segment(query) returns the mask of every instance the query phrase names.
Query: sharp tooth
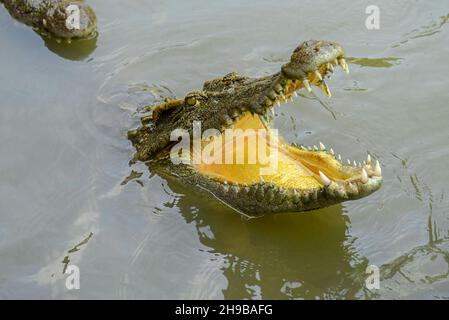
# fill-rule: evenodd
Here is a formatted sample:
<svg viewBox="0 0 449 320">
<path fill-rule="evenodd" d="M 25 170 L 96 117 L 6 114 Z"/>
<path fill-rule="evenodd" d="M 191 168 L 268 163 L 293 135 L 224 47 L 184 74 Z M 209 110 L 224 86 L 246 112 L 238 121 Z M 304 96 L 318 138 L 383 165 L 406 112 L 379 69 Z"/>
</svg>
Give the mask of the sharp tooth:
<svg viewBox="0 0 449 320">
<path fill-rule="evenodd" d="M 279 83 L 274 86 L 274 90 L 278 93 L 281 93 L 283 89 L 283 88 Z"/>
<path fill-rule="evenodd" d="M 356 168 L 357 164 L 357 163 L 354 159 L 353 164 Z"/>
<path fill-rule="evenodd" d="M 327 67 L 332 73 L 334 70 L 334 68 L 332 64 L 331 63 L 327 63 Z"/>
<path fill-rule="evenodd" d="M 324 80 L 319 84 L 320 89 L 330 98 L 332 95 L 329 88 Z"/>
<path fill-rule="evenodd" d="M 338 61 L 339 60 L 335 59 L 331 62 L 336 66 L 338 66 Z"/>
<path fill-rule="evenodd" d="M 309 145 L 307 148 L 308 148 L 308 151 L 312 151 L 312 149 Z"/>
<path fill-rule="evenodd" d="M 340 162 L 341 162 L 342 159 L 340 154 L 339 153 L 337 157 Z"/>
<path fill-rule="evenodd" d="M 309 93 L 310 91 L 311 93 L 312 89 L 310 85 L 309 80 L 303 80 L 304 87 L 306 88 Z"/>
<path fill-rule="evenodd" d="M 280 107 L 280 102 L 278 100 L 276 103 L 277 108 L 278 107 Z"/>
<path fill-rule="evenodd" d="M 262 176 L 260 176 L 260 184 L 264 184 L 264 180 Z"/>
<path fill-rule="evenodd" d="M 347 74 L 349 74 L 349 69 L 345 59 L 343 58 L 342 58 L 338 60 L 339 64 L 345 72 Z"/>
<path fill-rule="evenodd" d="M 319 72 L 317 69 L 314 73 L 316 77 L 320 80 L 322 80 L 322 76 L 320 72 Z"/>
<path fill-rule="evenodd" d="M 273 108 L 270 108 L 270 113 L 273 118 L 275 116 L 275 112 Z"/>
<path fill-rule="evenodd" d="M 297 95 L 296 91 L 294 91 L 293 94 L 294 97 L 298 97 L 298 93 Z"/>
<path fill-rule="evenodd" d="M 321 142 L 319 142 L 320 151 L 321 150 L 325 150 L 326 149 L 325 145 Z"/>
<path fill-rule="evenodd" d="M 358 164 L 359 167 L 362 167 L 362 163 L 360 161 Z"/>
<path fill-rule="evenodd" d="M 347 159 L 347 160 L 348 165 L 352 164 L 351 163 L 350 159 Z"/>
<path fill-rule="evenodd" d="M 313 145 L 313 147 L 314 151 L 318 151 L 318 147 L 315 145 Z"/>
<path fill-rule="evenodd" d="M 300 146 L 301 150 L 305 150 L 304 151 L 308 149 L 302 145 Z"/>
<path fill-rule="evenodd" d="M 368 154 L 367 158 L 366 163 L 371 164 L 372 160 L 370 154 Z"/>
<path fill-rule="evenodd" d="M 382 174 L 380 164 L 378 160 L 377 159 L 374 171 L 374 175 L 379 176 L 383 175 Z"/>
<path fill-rule="evenodd" d="M 361 179 L 363 183 L 367 183 L 368 181 L 368 175 L 365 169 L 363 168 L 362 170 Z"/>
<path fill-rule="evenodd" d="M 334 151 L 331 147 L 330 152 L 332 155 L 335 155 Z"/>
<path fill-rule="evenodd" d="M 319 172 L 320 178 L 321 178 L 327 187 L 329 185 L 332 184 L 332 182 L 325 174 L 320 171 Z"/>
<path fill-rule="evenodd" d="M 289 100 L 290 103 L 293 102 L 293 98 L 291 96 Z"/>
</svg>

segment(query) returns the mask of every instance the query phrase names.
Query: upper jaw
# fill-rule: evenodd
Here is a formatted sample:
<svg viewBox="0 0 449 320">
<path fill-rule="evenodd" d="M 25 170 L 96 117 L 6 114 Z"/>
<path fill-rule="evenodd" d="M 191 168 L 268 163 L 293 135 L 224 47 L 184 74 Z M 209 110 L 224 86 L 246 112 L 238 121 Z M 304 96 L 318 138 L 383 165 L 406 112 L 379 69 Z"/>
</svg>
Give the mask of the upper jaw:
<svg viewBox="0 0 449 320">
<path fill-rule="evenodd" d="M 287 102 L 291 102 L 293 98 L 298 96 L 298 91 L 304 89 L 311 93 L 313 86 L 320 88 L 326 96 L 331 97 L 331 92 L 326 82 L 325 78 L 330 78 L 335 68 L 339 66 L 347 73 L 349 73 L 349 68 L 344 58 L 345 54 L 343 48 L 339 45 L 331 42 L 310 40 L 305 42 L 296 49 L 293 53 L 290 61 L 282 67 L 282 71 L 274 75 L 261 79 L 263 84 L 260 87 L 249 85 L 242 91 L 247 95 L 254 95 L 254 98 L 246 100 L 245 94 L 242 96 L 236 95 L 235 105 L 221 116 L 222 130 L 231 127 L 242 115 L 248 112 L 262 116 L 262 120 L 269 121 L 274 113 L 273 107 Z"/>
<path fill-rule="evenodd" d="M 349 73 L 349 68 L 344 58 L 345 54 L 339 45 L 334 46 L 323 53 L 313 57 L 314 58 L 301 56 L 302 59 L 294 56 L 304 54 L 304 51 L 300 51 L 301 46 L 293 53 L 291 61 L 282 67 L 282 70 L 277 79 L 274 80 L 270 87 L 261 94 L 252 105 L 252 112 L 262 115 L 266 114 L 269 109 L 275 105 L 279 106 L 281 103 L 289 101 L 297 96 L 297 91 L 303 88 L 310 92 L 312 91 L 312 85 L 319 87 L 326 96 L 331 97 L 331 92 L 325 80 L 326 76 L 329 78 L 334 71 L 335 67 L 339 66 L 347 73 Z"/>
<path fill-rule="evenodd" d="M 293 53 L 289 62 L 282 67 L 284 74 L 288 77 L 301 80 L 307 78 L 308 73 L 319 70 L 322 65 L 339 59 L 345 57 L 345 51 L 339 44 L 326 41 L 309 40 L 300 45 Z"/>
</svg>

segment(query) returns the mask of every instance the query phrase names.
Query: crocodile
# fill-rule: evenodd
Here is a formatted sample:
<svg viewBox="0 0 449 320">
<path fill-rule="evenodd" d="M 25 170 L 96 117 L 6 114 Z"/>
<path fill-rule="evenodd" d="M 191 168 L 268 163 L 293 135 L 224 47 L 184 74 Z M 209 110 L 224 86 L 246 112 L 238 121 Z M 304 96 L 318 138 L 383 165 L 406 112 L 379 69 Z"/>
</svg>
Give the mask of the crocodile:
<svg viewBox="0 0 449 320">
<path fill-rule="evenodd" d="M 249 216 L 258 216 L 271 213 L 308 211 L 367 196 L 380 188 L 382 181 L 381 164 L 369 154 L 363 163 L 343 163 L 340 156 L 320 142 L 318 146 L 306 146 L 288 142 L 273 131 L 272 124 L 274 109 L 298 96 L 298 90 L 312 91 L 315 86 L 319 88 L 328 96 L 332 96 L 326 81 L 338 66 L 349 73 L 344 50 L 339 44 L 327 41 L 309 40 L 299 45 L 294 51 L 289 61 L 276 73 L 258 78 L 245 77 L 233 72 L 221 78 L 206 81 L 201 91 L 190 92 L 182 99 L 169 99 L 149 110 L 151 114 L 141 118 L 142 125 L 128 132 L 128 138 L 136 149 L 133 160 L 147 163 L 151 170 L 174 176 L 183 183 L 208 193 L 232 208 Z M 266 158 L 251 158 L 250 138 L 258 142 L 256 150 L 265 150 Z M 195 135 L 195 130 L 201 130 L 202 135 Z M 244 155 L 237 161 L 239 152 Z"/>
<path fill-rule="evenodd" d="M 89 39 L 96 36 L 97 21 L 95 13 L 91 7 L 82 0 L 0 0 L 13 17 L 25 24 L 31 26 L 34 30 L 42 35 L 56 38 L 57 41 L 65 40 L 70 43 L 72 39 Z M 67 22 L 75 22 L 70 19 L 75 13 L 77 16 L 76 21 L 80 23 L 76 25 Z"/>
</svg>

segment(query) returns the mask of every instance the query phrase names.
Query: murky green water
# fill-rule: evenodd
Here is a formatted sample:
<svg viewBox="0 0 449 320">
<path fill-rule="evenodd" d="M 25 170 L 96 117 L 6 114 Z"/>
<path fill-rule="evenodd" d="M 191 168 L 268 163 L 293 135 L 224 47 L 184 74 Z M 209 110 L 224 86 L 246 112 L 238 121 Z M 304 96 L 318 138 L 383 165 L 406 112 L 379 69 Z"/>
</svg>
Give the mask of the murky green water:
<svg viewBox="0 0 449 320">
<path fill-rule="evenodd" d="M 0 14 L 0 298 L 234 298 L 449 298 L 448 160 L 449 156 L 448 29 L 449 7 L 447 1 L 381 1 L 373 2 L 274 1 L 141 1 L 90 1 L 99 16 L 99 41 L 78 46 L 74 51 L 50 41 L 45 42 L 28 28 L 14 22 L 2 8 Z M 339 71 L 329 83 L 334 96 L 330 101 L 318 94 L 327 109 L 315 99 L 301 99 L 283 109 L 274 123 L 290 141 L 314 144 L 321 140 L 347 158 L 362 160 L 368 151 L 377 156 L 383 165 L 384 187 L 369 198 L 304 214 L 288 214 L 249 220 L 186 186 L 151 174 L 143 164 L 127 165 L 134 152 L 125 133 L 138 124 L 137 109 L 163 96 L 178 95 L 200 87 L 203 81 L 235 70 L 254 77 L 276 71 L 298 43 L 313 37 L 342 43 L 351 58 L 349 77 Z M 371 292 L 364 287 L 366 265 L 383 266 L 380 289 Z M 80 267 L 81 290 L 66 290 L 63 272 L 70 263 Z M 380 7 L 380 30 L 365 29 L 365 7 L 371 3 Z M 125 184 L 121 184 L 133 170 L 143 175 Z"/>
</svg>

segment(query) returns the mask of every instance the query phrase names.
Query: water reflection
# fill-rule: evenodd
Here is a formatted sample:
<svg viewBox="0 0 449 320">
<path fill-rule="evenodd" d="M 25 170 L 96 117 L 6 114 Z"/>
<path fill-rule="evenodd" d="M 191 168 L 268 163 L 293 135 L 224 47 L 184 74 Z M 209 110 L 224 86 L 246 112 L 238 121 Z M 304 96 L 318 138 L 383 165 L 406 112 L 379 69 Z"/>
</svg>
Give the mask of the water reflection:
<svg viewBox="0 0 449 320">
<path fill-rule="evenodd" d="M 404 298 L 409 299 L 433 299 L 437 298 L 442 299 L 449 299 L 449 282 L 447 281 L 449 278 L 449 239 L 445 238 L 413 249 L 381 267 L 380 290 L 372 292 L 367 292 L 367 298 L 398 299 Z"/>
<path fill-rule="evenodd" d="M 195 226 L 199 240 L 208 250 L 210 262 L 201 269 L 206 278 L 220 266 L 220 271 L 227 281 L 227 285 L 223 285 L 222 293 L 224 299 L 390 299 L 413 298 L 448 298 L 449 282 L 449 237 L 441 238 L 434 238 L 434 226 L 429 219 L 429 243 L 415 248 L 385 264 L 380 266 L 380 288 L 368 290 L 365 285 L 367 266 L 371 264 L 366 257 L 360 255 L 354 246 L 355 239 L 349 235 L 350 221 L 344 211 L 343 206 L 339 205 L 305 213 L 291 213 L 266 216 L 261 218 L 246 219 L 211 197 L 202 196 L 191 190 L 192 186 L 184 185 L 178 180 L 154 165 L 149 164 L 150 171 L 163 177 L 171 191 L 178 195 L 176 204 L 187 224 Z M 221 264 L 212 262 L 221 259 Z"/>
<path fill-rule="evenodd" d="M 442 28 L 448 23 L 449 19 L 449 14 L 445 14 L 447 15 L 440 16 L 438 20 L 430 22 L 430 23 L 414 29 L 411 31 L 405 34 L 404 38 L 399 43 L 392 45 L 392 48 L 396 48 L 400 46 L 409 42 L 409 41 L 425 37 L 429 37 L 441 32 Z"/>
<path fill-rule="evenodd" d="M 48 49 L 64 59 L 79 61 L 86 59 L 97 47 L 97 41 L 98 35 L 90 39 L 80 40 L 74 40 L 69 44 L 64 41 L 57 41 L 56 39 L 43 36 L 41 37 L 44 41 L 45 45 Z"/>
<path fill-rule="evenodd" d="M 392 57 L 378 58 L 363 58 L 349 57 L 345 59 L 349 62 L 349 63 L 358 65 L 362 67 L 386 68 L 389 68 L 400 63 L 403 59 L 401 58 Z"/>
<path fill-rule="evenodd" d="M 184 186 L 173 177 L 165 176 L 169 187 L 175 192 L 181 195 L 177 205 L 187 223 L 194 223 L 201 243 L 209 248 L 212 257 L 221 257 L 225 262 L 221 270 L 229 283 L 223 293 L 225 299 L 274 299 L 297 298 L 313 299 L 320 298 L 354 298 L 360 290 L 360 274 L 364 272 L 367 262 L 364 258 L 360 259 L 351 244 L 351 240 L 348 236 L 349 219 L 344 213 L 341 205 L 307 213 L 293 213 L 269 216 L 247 220 L 212 198 L 191 196 L 190 186 Z M 150 171 L 156 168 L 150 164 Z"/>
</svg>

